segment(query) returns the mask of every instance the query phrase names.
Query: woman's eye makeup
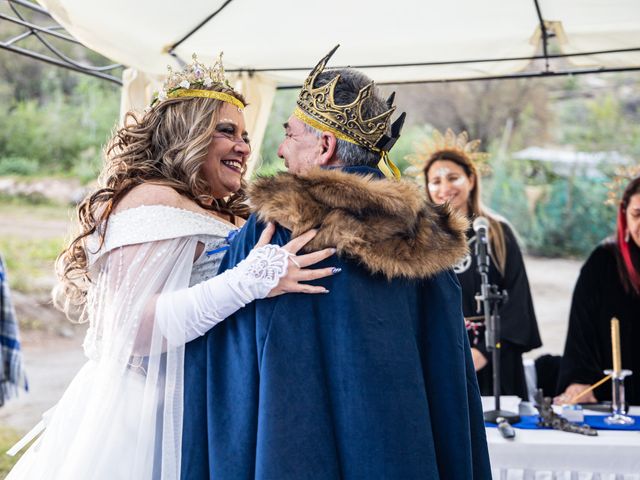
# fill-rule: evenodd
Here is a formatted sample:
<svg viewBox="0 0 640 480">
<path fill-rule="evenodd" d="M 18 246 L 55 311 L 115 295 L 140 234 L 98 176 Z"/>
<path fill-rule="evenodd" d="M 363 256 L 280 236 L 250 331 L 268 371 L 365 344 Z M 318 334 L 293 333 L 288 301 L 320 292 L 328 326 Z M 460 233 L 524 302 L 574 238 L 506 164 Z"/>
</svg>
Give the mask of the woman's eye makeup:
<svg viewBox="0 0 640 480">
<path fill-rule="evenodd" d="M 447 182 L 454 186 L 458 187 L 464 185 L 466 182 L 466 177 L 457 175 L 450 175 L 445 177 Z M 437 177 L 432 180 L 428 182 L 428 187 L 430 191 L 435 191 L 439 189 L 443 180 L 439 177 Z"/>
<path fill-rule="evenodd" d="M 232 125 L 228 124 L 221 124 L 216 127 L 216 131 L 222 133 L 232 135 L 235 133 L 235 129 Z"/>
<path fill-rule="evenodd" d="M 224 135 L 234 141 L 235 141 L 236 128 L 234 124 L 228 123 L 221 123 L 216 126 L 216 132 L 220 133 Z M 249 145 L 250 141 L 248 134 L 244 133 L 241 137 L 243 142 Z"/>
</svg>

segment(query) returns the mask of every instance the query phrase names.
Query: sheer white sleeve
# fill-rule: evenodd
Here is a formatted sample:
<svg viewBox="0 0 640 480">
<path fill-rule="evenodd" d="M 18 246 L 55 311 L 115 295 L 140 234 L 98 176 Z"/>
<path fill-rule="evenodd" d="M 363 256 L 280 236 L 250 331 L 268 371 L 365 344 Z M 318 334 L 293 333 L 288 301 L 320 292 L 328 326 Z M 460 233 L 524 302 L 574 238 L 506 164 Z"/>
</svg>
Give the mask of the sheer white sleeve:
<svg viewBox="0 0 640 480">
<path fill-rule="evenodd" d="M 110 217 L 104 244 L 88 245 L 91 268 L 91 281 L 85 315 L 89 325 L 84 345 L 89 360 L 74 379 L 58 403 L 44 432 L 23 456 L 9 478 L 16 479 L 102 479 L 121 478 L 179 480 L 182 442 L 184 346 L 187 317 L 179 312 L 167 316 L 167 324 L 172 328 L 161 328 L 155 314 L 158 299 L 175 292 L 187 290 L 190 284 L 197 247 L 203 236 L 225 238 L 230 227 L 209 217 L 166 206 L 137 207 Z M 268 284 L 249 287 L 249 294 L 244 290 L 243 275 L 234 280 L 229 273 L 229 288 L 236 289 L 233 295 L 245 301 L 264 292 Z M 210 291 L 218 289 L 214 282 Z"/>
<path fill-rule="evenodd" d="M 287 273 L 288 261 L 288 253 L 281 247 L 274 245 L 265 245 L 250 252 L 249 256 L 235 267 L 213 278 L 192 287 L 162 294 L 157 300 L 155 317 L 160 329 L 171 339 L 183 339 L 188 342 L 204 334 L 215 325 L 252 301 L 266 297 L 269 293 Z M 180 318 L 184 321 L 175 322 L 175 318 Z"/>
</svg>

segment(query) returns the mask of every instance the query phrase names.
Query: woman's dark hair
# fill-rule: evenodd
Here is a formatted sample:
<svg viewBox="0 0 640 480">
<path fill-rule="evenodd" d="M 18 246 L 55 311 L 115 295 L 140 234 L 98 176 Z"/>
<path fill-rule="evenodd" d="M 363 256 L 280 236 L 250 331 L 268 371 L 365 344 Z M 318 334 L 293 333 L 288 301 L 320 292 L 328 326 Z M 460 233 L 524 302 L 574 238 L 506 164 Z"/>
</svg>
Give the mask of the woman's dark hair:
<svg viewBox="0 0 640 480">
<path fill-rule="evenodd" d="M 506 243 L 506 238 L 502 223 L 507 223 L 505 219 L 495 213 L 485 206 L 481 200 L 481 183 L 479 173 L 475 167 L 470 161 L 454 151 L 446 150 L 442 150 L 434 154 L 427 162 L 423 170 L 427 186 L 426 190 L 428 199 L 433 202 L 428 186 L 429 179 L 428 175 L 431 167 L 437 160 L 451 161 L 460 166 L 464 171 L 468 178 L 474 177 L 475 184 L 469 195 L 468 204 L 469 212 L 472 217 L 485 216 L 489 221 L 489 234 L 492 247 L 492 257 L 501 275 L 505 275 L 507 254 Z"/>
<path fill-rule="evenodd" d="M 617 267 L 618 273 L 624 288 L 627 293 L 633 293 L 640 295 L 640 252 L 640 246 L 629 236 L 626 215 L 628 206 L 632 196 L 640 193 L 640 175 L 631 180 L 625 189 L 618 210 L 616 239 L 617 253 Z"/>
</svg>

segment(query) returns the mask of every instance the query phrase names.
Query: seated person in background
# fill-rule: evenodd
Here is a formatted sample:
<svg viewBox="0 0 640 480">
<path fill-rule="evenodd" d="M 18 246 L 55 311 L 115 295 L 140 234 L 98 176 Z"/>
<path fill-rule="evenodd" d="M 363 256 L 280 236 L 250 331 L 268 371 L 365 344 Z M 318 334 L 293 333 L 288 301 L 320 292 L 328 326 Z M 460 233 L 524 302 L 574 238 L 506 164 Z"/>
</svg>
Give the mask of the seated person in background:
<svg viewBox="0 0 640 480">
<path fill-rule="evenodd" d="M 523 258 L 514 233 L 506 220 L 490 211 L 481 202 L 481 189 L 478 162 L 486 158 L 487 154 L 478 152 L 479 140 L 468 141 L 467 132 L 456 135 L 449 129 L 444 136 L 437 131 L 412 158 L 412 162 L 422 170 L 425 176 L 428 199 L 437 204 L 447 203 L 471 221 L 482 215 L 489 221 L 489 237 L 491 248 L 491 261 L 489 273 L 489 282 L 508 292 L 508 301 L 500 307 L 501 331 L 500 339 L 502 344 L 500 357 L 501 365 L 501 395 L 516 395 L 525 400 L 528 396 L 522 359 L 523 353 L 542 346 Z M 483 310 L 478 311 L 475 296 L 481 290 L 481 278 L 477 271 L 477 262 L 473 253 L 476 237 L 474 230 L 470 227 L 466 232 L 470 251 L 454 268 L 462 288 L 462 305 L 467 327 L 475 367 L 482 395 L 493 395 L 493 384 L 491 354 L 486 348 Z"/>
<path fill-rule="evenodd" d="M 609 238 L 596 247 L 582 268 L 574 291 L 570 315 L 569 329 L 559 375 L 559 391 L 565 392 L 556 399 L 556 403 L 566 403 L 583 390 L 603 377 L 603 370 L 612 368 L 612 352 L 610 322 L 612 317 L 618 317 L 620 324 L 622 367 L 633 371 L 633 375 L 627 378 L 625 382 L 627 403 L 640 405 L 640 350 L 636 345 L 640 338 L 640 177 L 636 177 L 628 185 L 623 194 L 618 211 L 616 236 Z M 612 399 L 610 381 L 606 383 L 581 397 L 579 402 L 593 402 Z"/>
</svg>

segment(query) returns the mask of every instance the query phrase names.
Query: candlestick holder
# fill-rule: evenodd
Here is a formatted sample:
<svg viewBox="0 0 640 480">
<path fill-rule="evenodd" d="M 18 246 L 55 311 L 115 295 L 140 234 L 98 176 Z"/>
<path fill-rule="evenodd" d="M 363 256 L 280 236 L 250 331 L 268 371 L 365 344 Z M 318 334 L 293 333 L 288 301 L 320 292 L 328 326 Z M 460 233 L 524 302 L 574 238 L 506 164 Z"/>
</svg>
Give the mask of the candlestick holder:
<svg viewBox="0 0 640 480">
<path fill-rule="evenodd" d="M 626 415 L 625 400 L 624 378 L 631 375 L 633 371 L 627 370 L 621 370 L 617 371 L 611 370 L 605 370 L 605 374 L 610 375 L 612 380 L 612 414 L 604 419 L 606 423 L 612 425 L 631 425 L 635 423 L 634 419 Z"/>
</svg>

